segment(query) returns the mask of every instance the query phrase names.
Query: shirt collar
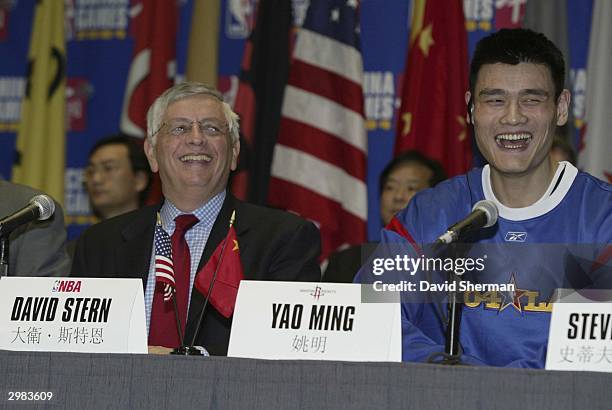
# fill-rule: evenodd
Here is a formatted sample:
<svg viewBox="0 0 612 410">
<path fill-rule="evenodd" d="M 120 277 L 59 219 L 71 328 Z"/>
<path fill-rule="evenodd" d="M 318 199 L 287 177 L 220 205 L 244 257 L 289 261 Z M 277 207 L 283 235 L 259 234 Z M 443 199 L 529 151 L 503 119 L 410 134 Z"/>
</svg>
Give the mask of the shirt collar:
<svg viewBox="0 0 612 410">
<path fill-rule="evenodd" d="M 559 205 L 569 191 L 578 173 L 578 169 L 570 163 L 565 161 L 558 162 L 556 172 L 547 189 L 539 200 L 530 206 L 519 208 L 511 208 L 504 205 L 497 199 L 493 191 L 492 184 L 490 178 L 490 168 L 489 164 L 483 167 L 482 176 L 482 183 L 484 196 L 486 200 L 491 200 L 497 205 L 500 217 L 512 221 L 522 221 L 538 217 L 549 212 Z"/>
<path fill-rule="evenodd" d="M 205 226 L 212 226 L 214 223 L 220 211 L 226 196 L 226 191 L 222 190 L 207 202 L 190 213 L 196 216 L 199 221 L 194 227 L 202 225 Z M 175 226 L 175 218 L 180 215 L 187 213 L 180 211 L 170 200 L 166 199 L 160 211 L 161 220 L 163 228 L 169 233 L 173 233 Z"/>
</svg>

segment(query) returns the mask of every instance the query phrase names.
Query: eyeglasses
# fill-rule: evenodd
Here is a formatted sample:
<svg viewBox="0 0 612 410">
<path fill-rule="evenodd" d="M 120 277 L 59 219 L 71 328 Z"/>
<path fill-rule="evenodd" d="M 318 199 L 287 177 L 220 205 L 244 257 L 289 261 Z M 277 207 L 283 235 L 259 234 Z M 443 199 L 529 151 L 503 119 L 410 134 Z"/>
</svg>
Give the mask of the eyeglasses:
<svg viewBox="0 0 612 410">
<path fill-rule="evenodd" d="M 200 133 L 208 137 L 217 137 L 226 135 L 228 131 L 226 126 L 214 120 L 209 119 L 197 121 L 182 120 L 172 120 L 163 123 L 157 131 L 152 135 L 154 136 L 160 132 L 173 136 L 178 137 L 192 134 L 194 124 L 197 124 Z"/>
</svg>

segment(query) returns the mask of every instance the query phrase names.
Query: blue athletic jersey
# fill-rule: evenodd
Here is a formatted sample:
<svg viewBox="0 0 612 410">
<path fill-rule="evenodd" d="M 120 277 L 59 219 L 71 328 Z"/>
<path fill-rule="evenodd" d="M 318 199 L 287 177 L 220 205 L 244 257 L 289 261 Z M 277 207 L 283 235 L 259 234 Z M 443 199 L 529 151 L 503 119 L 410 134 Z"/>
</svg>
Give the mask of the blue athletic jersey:
<svg viewBox="0 0 612 410">
<path fill-rule="evenodd" d="M 606 253 L 602 250 L 612 242 L 612 186 L 586 173 L 580 172 L 568 162 L 561 162 L 549 187 L 540 200 L 527 208 L 507 208 L 496 199 L 491 187 L 489 167 L 474 169 L 467 174 L 446 181 L 433 188 L 418 193 L 382 234 L 382 243 L 406 242 L 406 236 L 418 244 L 431 243 L 451 225 L 467 216 L 476 202 L 485 199 L 494 201 L 499 209 L 499 218 L 494 226 L 481 230 L 470 241 L 479 244 L 502 244 L 511 248 L 510 243 L 530 249 L 533 255 L 526 258 L 509 258 L 505 262 L 496 257 L 495 278 L 489 278 L 491 282 L 515 284 L 515 292 L 467 292 L 461 320 L 460 343 L 464 362 L 484 365 L 540 368 L 544 366 L 550 319 L 550 290 L 554 288 L 579 286 L 586 279 L 581 275 L 573 278 L 566 275 L 568 263 L 581 264 L 580 258 L 559 257 L 557 248 L 563 248 L 570 244 L 587 244 L 588 251 L 584 259 L 589 263 Z M 403 361 L 425 361 L 430 354 L 444 351 L 444 328 L 434 304 L 402 303 Z"/>
</svg>

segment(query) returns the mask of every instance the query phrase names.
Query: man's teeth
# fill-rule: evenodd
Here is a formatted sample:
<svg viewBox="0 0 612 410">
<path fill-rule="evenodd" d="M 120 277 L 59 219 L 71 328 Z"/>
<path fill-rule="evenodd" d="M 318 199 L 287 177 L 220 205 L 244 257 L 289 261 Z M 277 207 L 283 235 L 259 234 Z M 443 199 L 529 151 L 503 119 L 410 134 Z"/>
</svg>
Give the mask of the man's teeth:
<svg viewBox="0 0 612 410">
<path fill-rule="evenodd" d="M 531 139 L 531 138 L 530 134 L 502 134 L 495 137 L 498 142 L 502 140 L 511 140 L 509 141 L 524 140 Z"/>
<path fill-rule="evenodd" d="M 212 158 L 210 156 L 202 154 L 196 155 L 190 154 L 192 155 L 185 155 L 180 158 L 181 162 L 194 161 L 201 161 L 210 162 Z"/>
</svg>

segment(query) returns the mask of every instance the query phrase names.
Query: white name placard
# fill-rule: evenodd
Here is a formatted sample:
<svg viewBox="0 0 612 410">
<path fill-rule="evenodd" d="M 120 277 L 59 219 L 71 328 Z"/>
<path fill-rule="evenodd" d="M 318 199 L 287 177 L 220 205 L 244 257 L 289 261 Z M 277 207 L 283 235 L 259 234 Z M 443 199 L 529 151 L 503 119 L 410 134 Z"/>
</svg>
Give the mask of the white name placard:
<svg viewBox="0 0 612 410">
<path fill-rule="evenodd" d="M 3 277 L 0 281 L 0 349 L 26 351 L 55 351 L 111 353 L 147 353 L 147 344 L 142 281 L 138 279 L 58 278 Z"/>
<path fill-rule="evenodd" d="M 560 290 L 553 304 L 545 369 L 554 370 L 589 371 L 612 372 L 612 293 L 608 290 L 582 290 L 578 292 L 573 290 Z"/>
<path fill-rule="evenodd" d="M 233 320 L 228 352 L 228 356 L 267 359 L 292 359 L 401 362 L 400 303 L 361 303 L 361 285 L 324 283 L 257 281 L 242 281 L 240 285 Z"/>
</svg>

